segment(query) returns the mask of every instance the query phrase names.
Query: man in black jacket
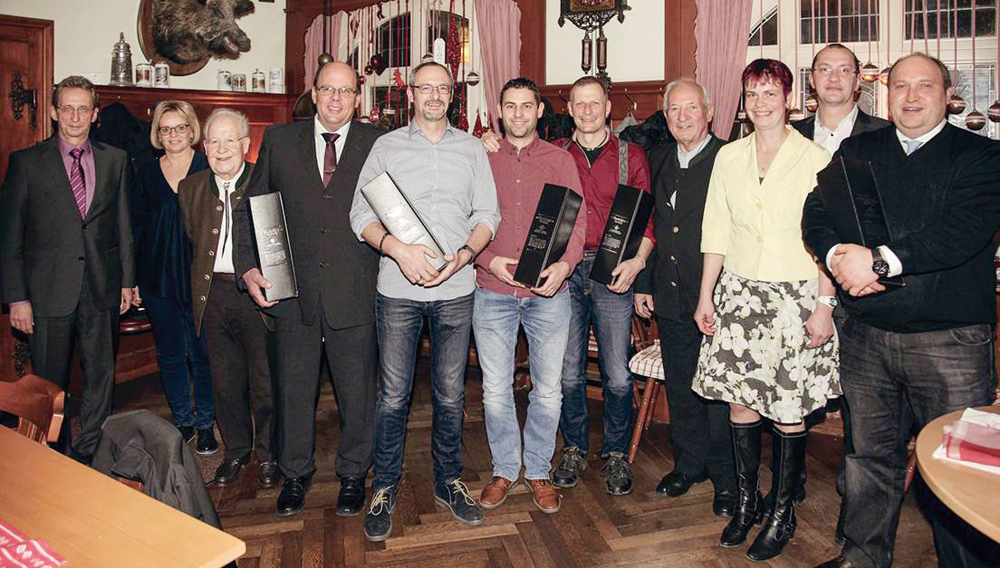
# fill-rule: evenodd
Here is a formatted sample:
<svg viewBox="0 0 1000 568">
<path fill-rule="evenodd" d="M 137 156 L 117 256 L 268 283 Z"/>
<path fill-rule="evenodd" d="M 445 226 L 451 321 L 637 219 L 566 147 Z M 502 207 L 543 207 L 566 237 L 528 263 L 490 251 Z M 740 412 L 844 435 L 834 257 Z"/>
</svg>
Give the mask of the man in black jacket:
<svg viewBox="0 0 1000 568">
<path fill-rule="evenodd" d="M 822 568 L 886 568 L 891 565 L 903 489 L 906 448 L 911 422 L 919 427 L 944 414 L 967 407 L 988 404 L 995 385 L 992 327 L 996 323 L 992 240 L 1000 219 L 1000 144 L 947 124 L 946 105 L 951 92 L 949 71 L 940 61 L 919 52 L 896 61 L 889 75 L 889 104 L 895 126 L 850 138 L 841 145 L 839 155 L 872 162 L 889 231 L 889 243 L 872 249 L 840 240 L 816 191 L 807 198 L 803 219 L 804 240 L 827 264 L 837 281 L 846 313 L 841 329 L 841 381 L 851 409 L 854 450 L 846 459 L 846 490 L 844 506 L 846 544 L 840 557 L 822 564 Z M 989 541 L 931 497 L 931 515 L 940 567 L 992 566 L 997 551 L 982 553 Z M 888 287 L 879 280 L 887 276 L 902 276 L 905 287 Z"/>
<path fill-rule="evenodd" d="M 381 130 L 351 120 L 360 98 L 357 74 L 345 63 L 333 62 L 320 67 L 311 94 L 318 111 L 313 121 L 268 127 L 249 184 L 246 197 L 279 191 L 282 195 L 299 292 L 298 298 L 267 303 L 261 289 L 269 286 L 256 264 L 246 198 L 235 211 L 236 271 L 257 303 L 274 316 L 276 330 L 279 467 L 286 480 L 277 502 L 277 516 L 288 516 L 301 512 L 314 470 L 315 408 L 322 355 L 325 351 L 338 402 L 340 437 L 336 466 L 341 483 L 336 514 L 349 517 L 360 512 L 365 502 L 364 480 L 371 463 L 376 385 L 375 294 L 379 255 L 351 234 L 348 215 L 360 170 Z"/>
<path fill-rule="evenodd" d="M 88 464 L 100 437 L 100 426 L 111 413 L 115 380 L 114 342 L 120 315 L 129 308 L 134 282 L 134 255 L 129 208 L 129 165 L 124 151 L 87 138 L 98 113 L 98 99 L 93 85 L 82 76 L 69 76 L 56 86 L 50 116 L 57 125 L 57 134 L 31 148 L 12 153 L 0 198 L 0 297 L 10 304 L 10 325 L 28 335 L 34 372 L 67 390 L 74 342 L 79 342 L 83 369 L 83 393 L 80 412 L 82 431 L 72 444 L 69 455 Z"/>
<path fill-rule="evenodd" d="M 809 80 L 817 98 L 818 107 L 815 115 L 792 124 L 802 135 L 823 146 L 831 155 L 835 154 L 844 140 L 857 134 L 890 126 L 889 122 L 881 118 L 867 115 L 858 107 L 856 100 L 861 83 L 859 60 L 850 49 L 839 43 L 832 43 L 817 52 L 813 58 Z M 840 469 L 836 479 L 837 492 L 844 495 L 844 459 L 852 451 L 849 409 L 845 397 L 840 397 L 840 406 L 844 427 L 844 444 Z M 835 539 L 838 544 L 844 544 L 842 507 L 836 528 Z M 843 309 L 834 306 L 834 321 L 838 328 L 843 319 Z M 803 468 L 798 497 L 805 499 L 805 471 Z M 825 408 L 822 412 L 825 419 Z"/>
<path fill-rule="evenodd" d="M 715 491 L 713 510 L 717 516 L 732 517 L 737 496 L 729 437 L 729 413 L 727 404 L 704 400 L 691 391 L 702 337 L 693 318 L 698 298 L 702 268 L 700 246 L 705 199 L 715 157 L 723 142 L 708 132 L 708 125 L 712 118 L 712 107 L 703 88 L 692 79 L 679 79 L 666 86 L 663 111 L 670 131 L 676 141 L 657 146 L 649 155 L 652 184 L 655 201 L 654 227 L 657 243 L 650 266 L 637 282 L 635 308 L 638 315 L 648 318 L 655 310 L 659 329 L 674 458 L 674 469 L 664 477 L 656 489 L 657 493 L 674 497 L 682 495 L 695 483 L 711 478 Z"/>
</svg>

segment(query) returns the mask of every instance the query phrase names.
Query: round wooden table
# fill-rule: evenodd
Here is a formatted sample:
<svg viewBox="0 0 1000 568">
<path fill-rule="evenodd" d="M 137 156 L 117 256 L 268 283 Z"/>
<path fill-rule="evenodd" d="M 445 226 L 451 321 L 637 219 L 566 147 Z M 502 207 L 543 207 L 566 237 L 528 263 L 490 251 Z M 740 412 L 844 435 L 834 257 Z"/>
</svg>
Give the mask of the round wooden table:
<svg viewBox="0 0 1000 568">
<path fill-rule="evenodd" d="M 916 453 L 919 468 L 926 483 L 940 499 L 960 517 L 977 529 L 994 540 L 1000 543 L 1000 475 L 980 470 L 950 461 L 933 458 L 932 454 L 942 443 L 944 425 L 958 421 L 963 411 L 957 411 L 937 418 L 925 426 L 918 435 Z M 1000 414 L 1000 406 L 977 407 L 977 410 Z"/>
</svg>

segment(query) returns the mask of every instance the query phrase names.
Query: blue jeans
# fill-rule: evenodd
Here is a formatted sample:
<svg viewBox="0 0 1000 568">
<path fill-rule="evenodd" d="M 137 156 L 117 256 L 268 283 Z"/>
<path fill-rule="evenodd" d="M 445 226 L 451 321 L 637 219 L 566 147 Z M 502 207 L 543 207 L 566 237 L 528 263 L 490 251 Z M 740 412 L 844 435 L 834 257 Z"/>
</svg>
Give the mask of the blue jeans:
<svg viewBox="0 0 1000 568">
<path fill-rule="evenodd" d="M 431 370 L 433 415 L 431 449 L 436 484 L 444 484 L 460 478 L 462 467 L 461 443 L 464 414 L 464 379 L 467 365 L 474 298 L 473 294 L 450 300 L 424 302 L 383 296 L 379 293 L 376 304 L 376 316 L 379 347 L 380 390 L 376 407 L 373 491 L 397 484 L 401 474 L 407 421 L 419 339 L 425 316 L 428 321 L 431 343 Z"/>
<path fill-rule="evenodd" d="M 552 297 L 516 297 L 479 288 L 476 292 L 473 322 L 478 359 L 483 375 L 483 400 L 488 441 L 493 459 L 494 475 L 513 481 L 518 479 L 522 465 L 521 434 L 517 417 L 512 388 L 518 327 L 523 324 L 529 346 L 530 368 L 533 387 L 529 395 L 529 403 L 524 430 L 524 450 L 525 478 L 530 479 L 548 479 L 554 450 L 562 397 L 560 382 L 563 358 L 567 344 L 568 330 L 565 324 L 571 314 L 569 291 L 565 289 Z"/>
<path fill-rule="evenodd" d="M 858 568 L 887 568 L 891 566 L 903 492 L 908 441 L 911 431 L 917 431 L 938 416 L 967 407 L 987 405 L 996 383 L 992 331 L 989 325 L 984 324 L 922 333 L 894 333 L 872 327 L 848 315 L 842 324 L 840 361 L 842 386 L 849 403 L 853 450 L 845 459 L 844 529 L 847 542 L 842 553 Z M 1000 547 L 952 514 L 931 495 L 927 495 L 923 508 L 929 508 L 940 567 L 993 566 Z"/>
<path fill-rule="evenodd" d="M 588 279 L 594 256 L 586 255 L 568 279 L 572 313 L 569 325 L 568 342 L 562 368 L 562 409 L 560 423 L 565 447 L 578 447 L 584 452 L 588 451 L 589 435 L 589 420 L 586 391 L 586 370 L 590 326 L 593 325 L 599 351 L 599 365 L 604 397 L 603 427 L 604 433 L 600 455 L 605 458 L 611 451 L 626 453 L 631 434 L 633 415 L 632 389 L 633 378 L 628 366 L 631 347 L 631 325 L 633 309 L 633 290 L 620 294 L 613 293 L 604 285 Z"/>
<path fill-rule="evenodd" d="M 197 430 L 211 428 L 215 419 L 211 374 L 204 337 L 197 338 L 190 310 L 185 308 L 175 299 L 144 295 L 143 303 L 152 326 L 160 375 L 166 399 L 171 409 L 175 426 L 180 427 L 194 426 Z M 194 413 L 192 416 L 191 381 L 194 386 Z M 190 361 L 190 381 L 188 365 Z"/>
</svg>

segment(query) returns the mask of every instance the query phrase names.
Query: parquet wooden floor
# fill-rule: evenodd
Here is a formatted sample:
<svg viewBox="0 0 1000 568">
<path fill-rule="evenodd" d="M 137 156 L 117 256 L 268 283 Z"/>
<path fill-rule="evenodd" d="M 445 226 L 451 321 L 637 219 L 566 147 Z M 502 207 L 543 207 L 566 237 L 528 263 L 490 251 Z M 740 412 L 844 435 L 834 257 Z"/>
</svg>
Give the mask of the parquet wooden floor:
<svg viewBox="0 0 1000 568">
<path fill-rule="evenodd" d="M 366 542 L 361 529 L 362 516 L 342 519 L 333 512 L 339 485 L 333 468 L 338 437 L 336 405 L 329 383 L 322 386 L 317 419 L 317 471 L 303 514 L 279 520 L 273 512 L 279 489 L 262 491 L 255 488 L 255 465 L 247 469 L 236 486 L 210 489 L 226 530 L 247 542 L 247 554 L 237 562 L 240 568 L 408 567 L 413 568 L 569 568 L 604 567 L 739 568 L 767 566 L 775 568 L 808 568 L 835 555 L 838 550 L 832 539 L 839 501 L 833 484 L 841 442 L 832 436 L 812 435 L 808 454 L 808 499 L 797 507 L 798 530 L 782 556 L 762 564 L 745 559 L 747 544 L 730 550 L 718 546 L 718 536 L 726 521 L 711 514 L 712 484 L 702 482 L 681 498 L 660 498 L 653 491 L 662 475 L 672 468 L 668 426 L 654 423 L 644 437 L 633 467 L 636 489 L 631 495 L 613 498 L 605 493 L 599 459 L 592 459 L 579 487 L 563 491 L 563 510 L 554 516 L 537 512 L 523 486 L 518 486 L 503 507 L 485 512 L 486 522 L 478 527 L 464 527 L 434 503 L 430 443 L 431 407 L 427 367 L 419 363 L 409 423 L 403 477 L 391 537 L 382 544 Z M 486 439 L 479 373 L 471 368 L 467 378 L 463 477 L 476 497 L 492 476 L 490 455 Z M 935 568 L 937 564 L 929 525 L 916 507 L 911 493 L 904 504 L 897 540 L 895 568 Z M 156 375 L 119 386 L 116 410 L 144 407 L 170 417 Z M 591 402 L 592 449 L 600 446 L 600 403 Z M 204 474 L 209 476 L 221 459 L 222 452 L 201 460 Z M 518 392 L 517 403 L 522 420 L 528 397 Z M 769 487 L 768 473 L 764 467 L 762 486 Z"/>
</svg>

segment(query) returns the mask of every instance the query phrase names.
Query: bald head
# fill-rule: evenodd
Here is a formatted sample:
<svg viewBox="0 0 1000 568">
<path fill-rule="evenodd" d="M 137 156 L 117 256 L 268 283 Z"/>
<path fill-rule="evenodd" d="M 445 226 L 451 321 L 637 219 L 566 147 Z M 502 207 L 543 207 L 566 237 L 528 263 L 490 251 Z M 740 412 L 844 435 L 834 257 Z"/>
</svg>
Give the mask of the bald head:
<svg viewBox="0 0 1000 568">
<path fill-rule="evenodd" d="M 312 92 L 312 101 L 316 105 L 317 115 L 321 124 L 328 130 L 333 132 L 339 129 L 352 119 L 355 110 L 360 104 L 358 77 L 354 69 L 342 62 L 330 62 L 320 67 L 316 75 Z"/>
</svg>

